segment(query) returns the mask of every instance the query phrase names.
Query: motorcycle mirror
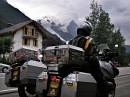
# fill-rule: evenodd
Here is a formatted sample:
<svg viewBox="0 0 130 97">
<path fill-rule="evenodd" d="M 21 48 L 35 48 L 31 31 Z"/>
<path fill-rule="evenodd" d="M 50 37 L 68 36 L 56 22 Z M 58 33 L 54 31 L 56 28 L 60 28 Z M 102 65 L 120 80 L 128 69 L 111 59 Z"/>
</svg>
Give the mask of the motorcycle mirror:
<svg viewBox="0 0 130 97">
<path fill-rule="evenodd" d="M 115 48 L 118 48 L 118 44 L 115 44 Z"/>
</svg>

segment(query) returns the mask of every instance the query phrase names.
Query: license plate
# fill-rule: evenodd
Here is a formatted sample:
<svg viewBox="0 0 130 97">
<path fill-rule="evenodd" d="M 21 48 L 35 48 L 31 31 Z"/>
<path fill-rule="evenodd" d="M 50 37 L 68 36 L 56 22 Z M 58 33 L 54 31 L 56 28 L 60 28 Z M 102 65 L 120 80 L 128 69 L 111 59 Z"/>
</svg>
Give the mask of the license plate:
<svg viewBox="0 0 130 97">
<path fill-rule="evenodd" d="M 18 75 L 18 71 L 14 71 L 13 73 L 13 77 L 14 76 Z"/>
<path fill-rule="evenodd" d="M 50 85 L 51 88 L 58 88 L 59 87 L 59 83 L 57 82 L 51 82 Z"/>
<path fill-rule="evenodd" d="M 12 80 L 14 81 L 18 79 L 18 76 L 13 76 L 13 79 Z"/>
<path fill-rule="evenodd" d="M 18 70 L 18 67 L 14 67 L 16 68 L 13 68 L 13 70 Z"/>
</svg>

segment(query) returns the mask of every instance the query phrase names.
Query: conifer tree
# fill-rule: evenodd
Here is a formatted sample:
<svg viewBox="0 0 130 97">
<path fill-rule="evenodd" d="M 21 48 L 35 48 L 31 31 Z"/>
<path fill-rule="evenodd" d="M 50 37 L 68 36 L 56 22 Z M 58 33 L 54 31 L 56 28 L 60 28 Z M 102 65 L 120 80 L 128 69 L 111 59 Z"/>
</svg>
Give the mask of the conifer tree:
<svg viewBox="0 0 130 97">
<path fill-rule="evenodd" d="M 115 29 L 114 24 L 111 23 L 109 15 L 102 7 L 102 6 L 98 4 L 98 3 L 93 0 L 90 6 L 91 12 L 88 17 L 84 18 L 86 19 L 86 22 L 90 22 L 92 25 L 93 30 L 92 32 L 92 36 L 94 40 L 97 45 L 100 44 L 105 43 L 106 45 L 107 43 L 111 50 L 114 50 L 114 45 L 117 44 L 119 45 L 118 50 L 120 54 L 120 58 L 119 56 L 118 60 L 122 66 L 123 65 L 125 64 L 126 65 L 128 63 L 127 56 L 125 48 L 125 40 L 120 31 L 120 29 L 116 30 Z"/>
</svg>

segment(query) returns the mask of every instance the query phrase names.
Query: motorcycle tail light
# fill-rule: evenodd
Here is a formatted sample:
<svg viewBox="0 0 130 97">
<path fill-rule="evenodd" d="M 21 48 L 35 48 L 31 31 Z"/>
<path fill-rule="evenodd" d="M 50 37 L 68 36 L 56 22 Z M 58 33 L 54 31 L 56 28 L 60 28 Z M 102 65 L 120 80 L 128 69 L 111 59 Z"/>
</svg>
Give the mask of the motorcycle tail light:
<svg viewBox="0 0 130 97">
<path fill-rule="evenodd" d="M 51 81 L 56 81 L 56 76 L 52 76 L 51 79 Z"/>
<path fill-rule="evenodd" d="M 51 81 L 60 82 L 60 79 L 56 76 L 52 76 L 51 79 Z"/>
</svg>

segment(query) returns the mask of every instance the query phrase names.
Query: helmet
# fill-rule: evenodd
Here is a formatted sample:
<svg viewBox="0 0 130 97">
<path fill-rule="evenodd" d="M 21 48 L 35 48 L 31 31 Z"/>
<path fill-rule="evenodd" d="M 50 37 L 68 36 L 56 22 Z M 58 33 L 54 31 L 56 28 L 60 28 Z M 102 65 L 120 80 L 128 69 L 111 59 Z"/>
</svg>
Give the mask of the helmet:
<svg viewBox="0 0 130 97">
<path fill-rule="evenodd" d="M 81 24 L 80 26 L 77 30 L 77 35 L 78 35 L 81 34 L 79 35 L 89 36 L 91 34 L 92 28 L 91 24 L 89 22 L 85 22 L 82 26 Z"/>
</svg>

